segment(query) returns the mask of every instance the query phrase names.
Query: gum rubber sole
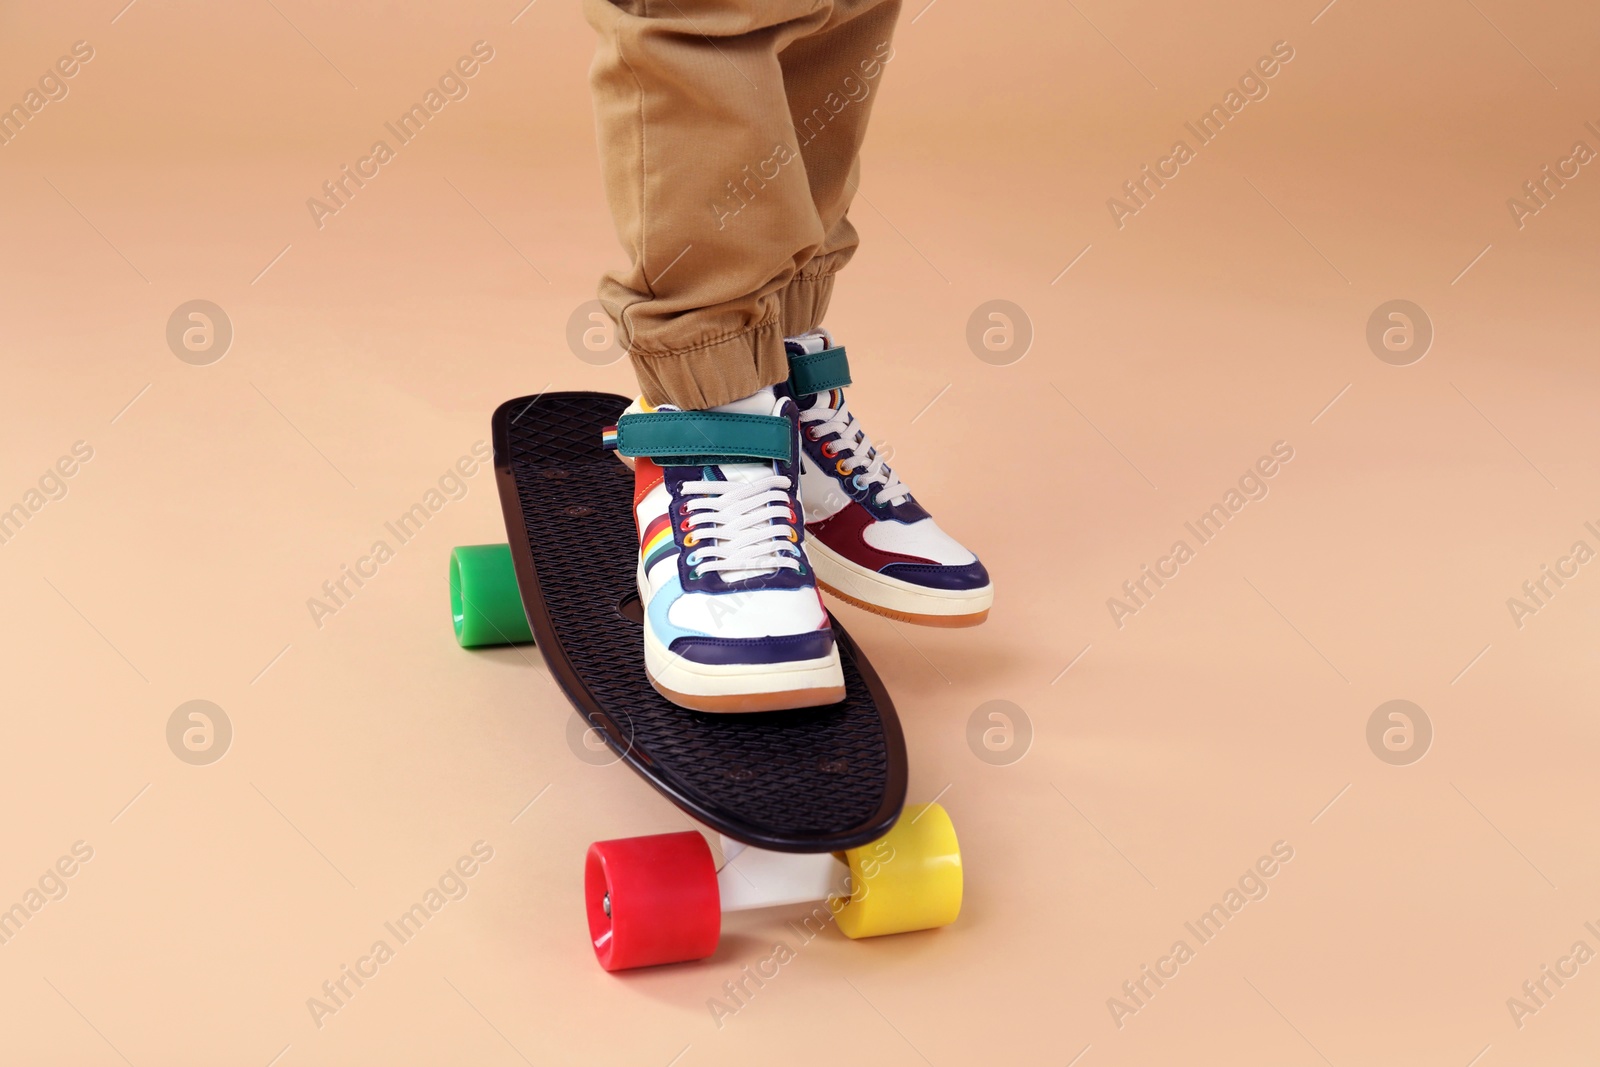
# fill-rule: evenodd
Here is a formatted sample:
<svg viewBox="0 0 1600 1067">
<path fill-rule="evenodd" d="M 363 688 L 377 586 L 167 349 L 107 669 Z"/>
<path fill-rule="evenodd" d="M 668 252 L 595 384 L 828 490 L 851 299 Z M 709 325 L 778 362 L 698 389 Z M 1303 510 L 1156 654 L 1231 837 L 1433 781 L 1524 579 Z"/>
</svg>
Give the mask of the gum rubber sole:
<svg viewBox="0 0 1600 1067">
<path fill-rule="evenodd" d="M 844 699 L 847 691 L 845 686 L 785 690 L 763 693 L 708 695 L 678 693 L 661 684 L 654 676 L 649 676 L 650 683 L 663 697 L 681 707 L 698 712 L 720 714 L 749 713 L 794 710 L 832 705 Z"/>
<path fill-rule="evenodd" d="M 844 593 L 818 578 L 817 585 L 833 596 L 866 611 L 894 620 L 938 628 L 964 628 L 980 625 L 986 620 L 990 609 L 985 608 L 976 613 L 961 615 L 938 615 L 922 614 L 893 610 L 868 603 L 856 597 Z"/>
<path fill-rule="evenodd" d="M 944 628 L 962 628 L 978 625 L 985 621 L 993 602 L 993 585 L 965 592 L 947 592 L 931 590 L 875 572 L 849 559 L 813 536 L 806 540 L 807 554 L 816 574 L 818 587 L 851 604 L 884 617 L 913 624 Z"/>
</svg>

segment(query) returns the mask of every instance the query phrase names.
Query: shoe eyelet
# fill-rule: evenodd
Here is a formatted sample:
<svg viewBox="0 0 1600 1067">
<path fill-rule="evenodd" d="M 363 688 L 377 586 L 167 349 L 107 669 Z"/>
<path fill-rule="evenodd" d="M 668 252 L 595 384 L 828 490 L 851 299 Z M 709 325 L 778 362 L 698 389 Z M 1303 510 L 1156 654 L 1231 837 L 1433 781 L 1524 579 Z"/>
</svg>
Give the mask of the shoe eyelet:
<svg viewBox="0 0 1600 1067">
<path fill-rule="evenodd" d="M 836 453 L 832 442 L 823 445 L 821 450 L 822 454 L 825 458 L 833 458 Z"/>
<path fill-rule="evenodd" d="M 851 472 L 851 468 L 845 465 L 845 460 L 841 459 L 835 463 L 836 472 L 842 477 L 849 476 Z"/>
<path fill-rule="evenodd" d="M 697 540 L 693 534 L 690 534 L 685 537 L 684 542 L 685 547 L 693 547 L 697 544 Z"/>
<path fill-rule="evenodd" d="M 690 524 L 686 518 L 684 521 L 680 523 L 680 530 L 687 532 L 690 528 Z"/>
</svg>

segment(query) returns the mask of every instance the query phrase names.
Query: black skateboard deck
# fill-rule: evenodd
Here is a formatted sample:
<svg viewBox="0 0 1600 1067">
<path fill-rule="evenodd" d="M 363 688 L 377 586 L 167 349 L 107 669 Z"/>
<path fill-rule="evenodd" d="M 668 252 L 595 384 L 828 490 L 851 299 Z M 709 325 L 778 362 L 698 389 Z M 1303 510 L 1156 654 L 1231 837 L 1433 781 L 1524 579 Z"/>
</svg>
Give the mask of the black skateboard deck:
<svg viewBox="0 0 1600 1067">
<path fill-rule="evenodd" d="M 505 402 L 494 413 L 492 427 L 496 476 L 521 598 L 537 645 L 554 677 L 577 710 L 627 764 L 693 818 L 732 839 L 777 852 L 832 852 L 863 845 L 888 833 L 901 812 L 907 788 L 907 762 L 901 726 L 884 686 L 848 635 L 834 622 L 848 694 L 842 702 L 819 708 L 745 714 L 701 713 L 680 708 L 659 695 L 646 676 L 643 663 L 642 611 L 636 586 L 638 539 L 633 511 L 633 473 L 601 444 L 603 427 L 613 425 L 629 401 L 621 396 L 588 392 L 550 392 Z"/>
</svg>

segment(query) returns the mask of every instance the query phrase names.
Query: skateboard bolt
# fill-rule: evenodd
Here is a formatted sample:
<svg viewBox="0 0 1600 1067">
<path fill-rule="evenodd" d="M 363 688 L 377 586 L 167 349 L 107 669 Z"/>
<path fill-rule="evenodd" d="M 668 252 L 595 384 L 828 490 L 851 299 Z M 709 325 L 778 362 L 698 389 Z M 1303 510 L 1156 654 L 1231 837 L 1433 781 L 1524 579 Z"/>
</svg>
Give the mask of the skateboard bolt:
<svg viewBox="0 0 1600 1067">
<path fill-rule="evenodd" d="M 611 917 L 611 903 L 609 893 L 608 892 L 603 895 L 602 904 L 603 912 L 607 917 Z"/>
</svg>

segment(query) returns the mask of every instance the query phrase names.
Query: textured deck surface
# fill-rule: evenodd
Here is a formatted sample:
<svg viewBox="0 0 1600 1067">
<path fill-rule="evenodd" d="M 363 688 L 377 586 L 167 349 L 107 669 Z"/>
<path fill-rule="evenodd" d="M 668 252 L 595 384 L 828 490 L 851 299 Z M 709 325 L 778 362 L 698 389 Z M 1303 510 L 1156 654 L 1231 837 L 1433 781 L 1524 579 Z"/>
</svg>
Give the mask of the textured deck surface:
<svg viewBox="0 0 1600 1067">
<path fill-rule="evenodd" d="M 615 422 L 627 400 L 604 393 L 567 392 L 520 398 L 501 405 L 494 418 L 496 461 L 511 540 L 522 530 L 524 545 L 514 547 L 519 579 L 540 649 L 574 705 L 625 759 L 690 814 L 731 837 L 773 849 L 827 852 L 872 840 L 888 829 L 905 798 L 905 754 L 895 714 L 874 678 L 869 684 L 853 644 L 841 641 L 847 699 L 828 707 L 746 715 L 708 714 L 684 710 L 661 697 L 644 674 L 635 580 L 637 537 L 632 511 L 632 472 L 600 446 L 602 427 Z"/>
</svg>

